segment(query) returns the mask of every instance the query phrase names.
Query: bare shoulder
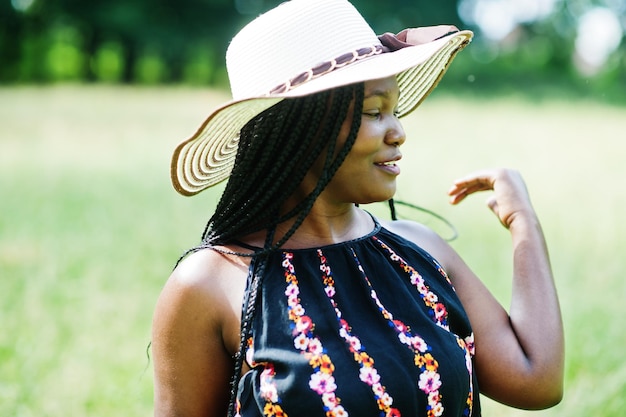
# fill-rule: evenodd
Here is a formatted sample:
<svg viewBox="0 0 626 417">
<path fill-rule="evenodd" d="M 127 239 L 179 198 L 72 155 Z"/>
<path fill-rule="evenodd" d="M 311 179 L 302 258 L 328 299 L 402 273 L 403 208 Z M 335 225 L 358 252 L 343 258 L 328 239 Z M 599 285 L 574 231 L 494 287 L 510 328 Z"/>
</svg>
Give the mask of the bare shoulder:
<svg viewBox="0 0 626 417">
<path fill-rule="evenodd" d="M 207 335 L 220 335 L 229 351 L 237 347 L 236 343 L 232 344 L 230 339 L 236 342 L 242 300 L 246 281 L 249 259 L 222 253 L 209 249 L 203 249 L 190 255 L 182 261 L 171 274 L 160 295 L 155 310 L 153 330 L 166 329 L 170 331 L 183 324 L 188 330 L 193 324 L 197 331 Z"/>
<path fill-rule="evenodd" d="M 432 248 L 442 245 L 448 245 L 438 234 L 428 227 L 418 222 L 407 220 L 395 220 L 393 221 L 381 221 L 382 225 L 389 230 L 420 246 L 428 251 Z"/>
<path fill-rule="evenodd" d="M 418 245 L 429 253 L 440 263 L 446 268 L 458 255 L 444 239 L 430 228 L 418 222 L 407 220 L 395 220 L 393 221 L 381 221 L 381 224 L 390 231 Z"/>
<path fill-rule="evenodd" d="M 239 286 L 240 282 L 245 281 L 249 264 L 249 258 L 222 253 L 211 249 L 202 249 L 183 259 L 169 277 L 165 290 L 170 285 L 182 291 L 196 293 L 199 297 L 217 298 Z"/>
<path fill-rule="evenodd" d="M 425 240 L 430 240 L 436 237 L 436 233 L 426 226 L 418 222 L 407 220 L 395 220 L 391 221 L 387 220 L 381 220 L 380 222 L 385 228 L 409 240 L 418 242 L 416 240 L 422 241 Z"/>
</svg>

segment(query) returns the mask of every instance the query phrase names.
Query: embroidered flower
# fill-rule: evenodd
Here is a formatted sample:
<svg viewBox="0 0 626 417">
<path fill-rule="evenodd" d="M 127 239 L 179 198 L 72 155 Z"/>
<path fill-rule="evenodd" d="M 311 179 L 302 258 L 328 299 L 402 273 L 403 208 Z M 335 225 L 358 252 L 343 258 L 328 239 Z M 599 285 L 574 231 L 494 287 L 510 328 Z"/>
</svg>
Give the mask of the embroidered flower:
<svg viewBox="0 0 626 417">
<path fill-rule="evenodd" d="M 275 417 L 286 417 L 286 413 L 283 411 L 281 406 L 277 404 L 267 403 L 266 403 L 264 407 L 264 413 L 266 416 Z"/>
<path fill-rule="evenodd" d="M 444 305 L 442 303 L 438 303 L 438 296 L 431 291 L 426 284 L 422 276 L 401 257 L 386 244 L 376 237 L 371 238 L 375 241 L 388 253 L 389 259 L 398 264 L 408 274 L 410 282 L 416 287 L 426 306 L 430 308 L 430 312 L 436 324 L 445 329 L 449 330 L 447 322 L 447 312 Z"/>
<path fill-rule="evenodd" d="M 441 403 L 437 403 L 428 411 L 428 415 L 431 416 L 438 417 L 442 415 L 443 415 L 444 409 L 443 405 Z"/>
<path fill-rule="evenodd" d="M 315 355 L 320 355 L 324 350 L 323 346 L 320 340 L 316 338 L 312 338 L 309 342 L 308 348 L 308 352 L 309 352 Z"/>
<path fill-rule="evenodd" d="M 426 393 L 430 393 L 439 389 L 441 385 L 440 377 L 439 374 L 433 371 L 429 371 L 427 370 L 420 375 L 418 386 L 420 389 Z"/>
<path fill-rule="evenodd" d="M 305 311 L 301 304 L 296 304 L 298 305 L 294 305 L 291 310 L 295 316 L 303 316 L 305 312 Z"/>
<path fill-rule="evenodd" d="M 379 383 L 377 383 L 372 385 L 372 390 L 376 397 L 382 397 L 384 394 L 385 396 L 385 390 L 383 386 Z"/>
<path fill-rule="evenodd" d="M 360 350 L 361 348 L 361 344 L 360 340 L 356 337 L 353 336 L 348 338 L 349 343 L 351 347 L 351 349 L 356 350 Z"/>
<path fill-rule="evenodd" d="M 290 298 L 293 297 L 298 297 L 299 295 L 299 287 L 293 283 L 292 283 L 288 285 L 285 291 L 285 295 Z"/>
<path fill-rule="evenodd" d="M 339 405 L 340 401 L 336 396 L 335 392 L 337 388 L 333 374 L 335 367 L 330 358 L 326 353 L 321 341 L 313 333 L 315 326 L 313 321 L 306 313 L 299 299 L 300 294 L 297 277 L 292 263 L 293 253 L 283 253 L 283 264 L 285 280 L 288 284 L 285 290 L 288 304 L 288 316 L 291 321 L 294 338 L 294 347 L 300 351 L 303 356 L 307 358 L 310 365 L 314 371 L 311 375 L 309 382 L 309 386 L 312 390 L 320 395 L 326 411 L 327 417 L 332 417 L 336 416 L 347 417 L 347 412 Z M 277 411 L 276 407 L 268 407 L 267 403 L 264 409 L 265 413 Z M 330 268 L 319 268 L 324 272 L 330 272 Z M 333 283 L 331 278 L 328 282 Z"/>
<path fill-rule="evenodd" d="M 271 402 L 278 402 L 278 395 L 276 386 L 274 382 L 274 378 L 275 372 L 273 365 L 267 364 L 260 377 L 260 393 L 261 397 Z"/>
<path fill-rule="evenodd" d="M 328 286 L 324 289 L 327 296 L 328 297 L 334 297 L 335 295 L 335 291 L 334 287 L 332 287 Z"/>
<path fill-rule="evenodd" d="M 356 362 L 360 364 L 360 379 L 365 383 L 371 387 L 377 401 L 379 408 L 385 415 L 389 415 L 390 409 L 390 405 L 393 401 L 392 397 L 386 393 L 384 388 L 380 383 L 380 376 L 374 366 L 374 361 L 365 351 L 359 338 L 351 334 L 351 328 L 348 322 L 342 318 L 342 313 L 334 299 L 335 292 L 334 285 L 334 281 L 331 276 L 322 276 L 322 281 L 326 287 L 326 294 L 334 308 L 339 326 L 339 335 L 344 339 Z M 326 259 L 321 250 L 318 250 L 318 256 L 321 263 L 324 264 Z M 321 268 L 320 270 L 330 274 L 330 268 Z M 360 271 L 364 273 L 361 266 L 357 259 L 357 264 Z M 376 298 L 376 293 L 372 290 L 370 285 L 372 297 Z M 354 251 L 352 255 L 356 258 Z"/>
<path fill-rule="evenodd" d="M 322 400 L 324 404 L 328 406 L 332 409 L 336 408 L 339 404 L 339 402 L 334 392 L 325 392 L 322 396 Z"/>
<path fill-rule="evenodd" d="M 439 300 L 438 299 L 437 295 L 431 292 L 427 292 L 424 296 L 425 301 L 429 302 L 430 303 L 435 303 Z"/>
<path fill-rule="evenodd" d="M 307 333 L 310 331 L 312 331 L 314 326 L 312 321 L 311 318 L 303 314 L 296 318 L 295 323 L 295 327 L 294 332 L 299 333 Z"/>
<path fill-rule="evenodd" d="M 419 293 L 422 294 L 427 294 L 429 290 L 425 283 L 420 276 L 420 279 L 415 285 L 418 290 Z"/>
<path fill-rule="evenodd" d="M 424 355 L 425 362 L 424 367 L 429 371 L 436 371 L 438 368 L 438 363 L 433 357 L 430 353 L 428 353 Z"/>
<path fill-rule="evenodd" d="M 452 283 L 449 278 L 447 274 L 441 265 L 433 258 L 431 258 L 431 260 L 440 274 L 443 276 L 452 288 L 455 292 L 456 291 L 455 289 L 452 285 Z"/>
<path fill-rule="evenodd" d="M 380 376 L 375 368 L 371 367 L 361 367 L 360 370 L 359 376 L 361 380 L 369 385 L 372 385 L 379 382 L 380 380 Z"/>
<path fill-rule="evenodd" d="M 474 336 L 473 331 L 472 333 L 464 339 L 465 344 L 471 355 L 474 356 L 475 354 L 475 347 Z"/>
<path fill-rule="evenodd" d="M 427 351 L 428 350 L 428 346 L 424 340 L 420 337 L 418 336 L 414 336 L 410 338 L 410 343 L 413 348 L 414 349 L 422 353 Z"/>
<path fill-rule="evenodd" d="M 373 359 L 365 352 L 359 352 L 355 353 L 355 360 L 365 367 L 373 367 L 374 363 Z"/>
<path fill-rule="evenodd" d="M 312 373 L 309 383 L 310 388 L 319 394 L 329 393 L 334 392 L 337 388 L 334 377 L 332 375 L 322 372 L 317 372 L 313 374 Z"/>
<path fill-rule="evenodd" d="M 386 417 L 401 417 L 401 413 L 397 409 L 393 408 L 390 408 L 386 414 Z"/>
<path fill-rule="evenodd" d="M 348 417 L 348 413 L 346 411 L 343 407 L 339 405 L 331 410 L 332 411 L 327 412 L 327 417 Z"/>
<path fill-rule="evenodd" d="M 399 320 L 391 320 L 396 329 L 401 332 L 405 332 L 408 331 L 408 327 L 402 322 Z"/>
<path fill-rule="evenodd" d="M 464 350 L 465 354 L 465 362 L 469 375 L 469 391 L 468 396 L 466 402 L 466 406 L 464 410 L 464 416 L 469 416 L 472 414 L 473 404 L 473 369 L 472 356 L 475 354 L 474 337 L 473 333 L 472 333 L 464 339 L 457 337 L 457 341 L 460 347 Z"/>
<path fill-rule="evenodd" d="M 321 356 L 321 362 L 319 367 L 321 372 L 328 374 L 332 374 L 334 372 L 335 368 L 334 364 L 333 364 L 328 355 L 325 354 Z"/>
<path fill-rule="evenodd" d="M 392 397 L 386 392 L 382 394 L 378 400 L 379 406 L 379 408 L 384 409 L 389 407 L 392 405 L 393 401 Z"/>
<path fill-rule="evenodd" d="M 436 303 L 434 307 L 435 316 L 437 319 L 439 321 L 446 318 L 447 316 L 447 311 L 444 304 L 440 303 Z"/>
<path fill-rule="evenodd" d="M 247 346 L 245 354 L 245 359 L 248 364 L 252 367 L 256 366 L 256 363 L 253 358 L 254 358 L 254 351 L 253 338 L 249 337 L 247 341 Z"/>
<path fill-rule="evenodd" d="M 308 345 L 309 343 L 309 339 L 304 334 L 300 334 L 294 338 L 294 346 L 299 350 L 303 351 L 307 350 Z"/>
</svg>

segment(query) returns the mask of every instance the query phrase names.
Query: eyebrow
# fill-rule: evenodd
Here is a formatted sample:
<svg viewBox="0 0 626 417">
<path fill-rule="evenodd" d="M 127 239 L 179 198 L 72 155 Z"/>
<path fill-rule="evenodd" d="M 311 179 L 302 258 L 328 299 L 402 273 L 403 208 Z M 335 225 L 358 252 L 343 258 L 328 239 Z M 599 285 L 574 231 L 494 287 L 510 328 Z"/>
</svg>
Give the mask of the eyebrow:
<svg viewBox="0 0 626 417">
<path fill-rule="evenodd" d="M 391 97 L 390 90 L 386 90 L 378 89 L 373 91 L 365 93 L 364 99 L 375 97 L 379 96 L 388 99 Z"/>
</svg>

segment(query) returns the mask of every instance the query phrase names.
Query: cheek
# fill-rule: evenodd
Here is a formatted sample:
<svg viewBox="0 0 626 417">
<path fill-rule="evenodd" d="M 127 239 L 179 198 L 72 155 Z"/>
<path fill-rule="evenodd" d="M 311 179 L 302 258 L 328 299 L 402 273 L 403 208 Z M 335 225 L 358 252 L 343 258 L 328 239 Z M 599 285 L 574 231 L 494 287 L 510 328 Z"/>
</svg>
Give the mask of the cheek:
<svg viewBox="0 0 626 417">
<path fill-rule="evenodd" d="M 386 130 L 386 126 L 378 121 L 369 119 L 365 116 L 362 120 L 357 137 L 353 146 L 353 150 L 363 155 L 368 155 L 379 151 L 383 143 Z"/>
<path fill-rule="evenodd" d="M 355 161 L 359 161 L 362 163 L 368 162 L 372 162 L 375 155 L 380 151 L 381 146 L 381 141 L 375 136 L 360 134 L 357 138 L 352 148 L 349 156 L 352 157 Z"/>
<path fill-rule="evenodd" d="M 336 179 L 336 183 L 349 184 L 353 186 L 364 183 L 366 184 L 371 181 L 371 169 L 374 163 L 370 163 L 368 158 L 356 152 L 351 152 L 346 158 L 335 175 L 334 180 Z"/>
</svg>

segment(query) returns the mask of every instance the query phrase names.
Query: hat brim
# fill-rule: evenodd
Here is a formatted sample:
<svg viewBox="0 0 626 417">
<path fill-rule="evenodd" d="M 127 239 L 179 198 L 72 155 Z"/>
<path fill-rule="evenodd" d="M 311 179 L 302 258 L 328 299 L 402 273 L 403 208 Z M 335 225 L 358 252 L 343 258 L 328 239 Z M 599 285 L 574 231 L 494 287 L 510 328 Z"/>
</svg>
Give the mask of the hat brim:
<svg viewBox="0 0 626 417">
<path fill-rule="evenodd" d="M 347 85 L 397 75 L 400 92 L 398 111 L 400 117 L 412 112 L 429 94 L 436 86 L 444 74 L 455 55 L 468 44 L 472 37 L 472 31 L 460 31 L 434 41 L 372 56 L 326 74 L 303 84 L 287 92 L 259 97 L 250 97 L 228 102 L 213 111 L 192 137 L 179 144 L 173 154 L 171 165 L 171 177 L 174 188 L 182 195 L 192 196 L 228 178 L 235 160 L 240 129 L 249 121 L 262 112 L 286 98 L 304 96 Z"/>
</svg>

